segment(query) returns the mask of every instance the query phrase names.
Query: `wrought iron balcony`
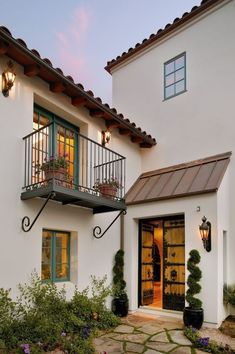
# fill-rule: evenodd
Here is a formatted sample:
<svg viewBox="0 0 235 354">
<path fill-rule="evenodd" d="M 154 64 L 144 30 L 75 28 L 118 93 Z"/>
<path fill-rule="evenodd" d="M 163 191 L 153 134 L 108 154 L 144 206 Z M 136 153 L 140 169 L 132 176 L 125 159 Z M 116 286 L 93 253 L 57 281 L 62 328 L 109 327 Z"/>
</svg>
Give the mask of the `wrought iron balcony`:
<svg viewBox="0 0 235 354">
<path fill-rule="evenodd" d="M 125 158 L 117 153 L 80 134 L 77 129 L 73 129 L 65 124 L 55 122 L 51 122 L 23 138 L 25 146 L 24 182 L 23 191 L 21 195 L 22 200 L 38 197 L 47 198 L 49 194 L 53 192 L 53 199 L 64 204 L 72 204 L 93 209 L 94 214 L 95 213 L 126 209 L 123 197 L 125 194 Z"/>
</svg>

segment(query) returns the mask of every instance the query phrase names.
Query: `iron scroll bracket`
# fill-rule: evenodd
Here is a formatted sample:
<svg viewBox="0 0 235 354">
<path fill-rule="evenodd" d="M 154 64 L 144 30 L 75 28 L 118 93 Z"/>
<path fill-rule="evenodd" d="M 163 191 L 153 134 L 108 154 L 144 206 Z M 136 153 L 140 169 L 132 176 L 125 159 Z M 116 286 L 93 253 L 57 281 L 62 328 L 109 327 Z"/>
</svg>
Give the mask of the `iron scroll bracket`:
<svg viewBox="0 0 235 354">
<path fill-rule="evenodd" d="M 30 223 L 30 218 L 27 216 L 25 216 L 22 220 L 22 230 L 25 232 L 29 232 L 32 228 L 38 218 L 47 204 L 49 200 L 54 198 L 56 194 L 55 192 L 51 192 L 48 196 L 46 200 L 39 211 L 32 223 Z"/>
<path fill-rule="evenodd" d="M 105 230 L 102 234 L 102 228 L 101 230 L 100 226 L 96 226 L 93 230 L 93 236 L 97 239 L 98 239 L 102 238 L 105 234 L 110 228 L 114 223 L 122 214 L 125 215 L 127 214 L 126 210 L 121 210 L 120 212 L 114 219 L 110 224 Z"/>
</svg>

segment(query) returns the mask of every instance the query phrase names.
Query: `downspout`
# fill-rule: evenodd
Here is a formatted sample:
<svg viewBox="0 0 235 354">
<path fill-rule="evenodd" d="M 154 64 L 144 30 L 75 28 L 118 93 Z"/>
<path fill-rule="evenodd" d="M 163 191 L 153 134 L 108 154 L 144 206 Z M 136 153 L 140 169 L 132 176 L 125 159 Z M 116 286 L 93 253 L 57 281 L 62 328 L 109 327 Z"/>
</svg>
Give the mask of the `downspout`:
<svg viewBox="0 0 235 354">
<path fill-rule="evenodd" d="M 120 250 L 121 248 L 124 252 L 124 216 L 125 215 L 121 214 L 120 221 Z"/>
</svg>

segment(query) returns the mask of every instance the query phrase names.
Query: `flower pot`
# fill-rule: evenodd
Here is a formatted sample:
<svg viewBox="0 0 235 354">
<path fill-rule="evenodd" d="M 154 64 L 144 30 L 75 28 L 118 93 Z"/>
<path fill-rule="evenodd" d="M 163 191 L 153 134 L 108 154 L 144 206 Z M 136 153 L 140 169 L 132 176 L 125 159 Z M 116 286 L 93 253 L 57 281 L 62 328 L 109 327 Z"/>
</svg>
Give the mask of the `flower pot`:
<svg viewBox="0 0 235 354">
<path fill-rule="evenodd" d="M 123 317 L 127 316 L 128 313 L 129 303 L 128 299 L 122 299 L 117 297 L 112 300 L 112 311 L 116 316 Z"/>
<path fill-rule="evenodd" d="M 99 190 L 102 195 L 103 196 L 110 199 L 114 199 L 117 195 L 117 187 L 109 184 L 102 184 L 99 186 Z"/>
<path fill-rule="evenodd" d="M 52 169 L 46 170 L 44 171 L 46 180 L 50 180 L 50 179 L 54 178 L 61 181 L 65 181 L 67 177 L 67 169 L 63 168 L 58 168 L 60 169 Z"/>
<path fill-rule="evenodd" d="M 188 326 L 192 326 L 194 328 L 199 329 L 201 328 L 203 323 L 204 315 L 203 309 L 193 309 L 189 307 L 185 307 L 183 313 L 183 319 L 185 326 L 190 327 Z"/>
</svg>

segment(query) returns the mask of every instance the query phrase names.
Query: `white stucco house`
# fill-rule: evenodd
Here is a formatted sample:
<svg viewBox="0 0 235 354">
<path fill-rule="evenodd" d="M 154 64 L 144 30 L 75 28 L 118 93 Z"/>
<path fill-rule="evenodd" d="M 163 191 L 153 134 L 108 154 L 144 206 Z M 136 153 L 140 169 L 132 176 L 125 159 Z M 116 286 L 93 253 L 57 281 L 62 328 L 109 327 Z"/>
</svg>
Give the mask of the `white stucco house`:
<svg viewBox="0 0 235 354">
<path fill-rule="evenodd" d="M 69 296 L 77 285 L 81 290 L 89 284 L 91 275 L 112 277 L 113 255 L 122 246 L 125 251 L 125 273 L 131 311 L 143 311 L 181 316 L 185 301 L 187 271 L 185 266 L 189 251 L 195 247 L 201 253 L 202 291 L 200 295 L 203 305 L 206 323 L 216 326 L 233 310 L 223 305 L 223 285 L 235 283 L 235 261 L 232 253 L 235 248 L 235 220 L 233 216 L 235 189 L 233 181 L 235 174 L 234 152 L 235 148 L 233 98 L 235 90 L 235 73 L 233 69 L 235 56 L 235 0 L 204 0 L 200 5 L 138 44 L 107 64 L 106 69 L 112 76 L 114 109 L 75 82 L 72 77 L 64 75 L 61 69 L 54 67 L 48 58 L 43 59 L 35 49 L 29 49 L 23 40 L 14 38 L 6 27 L 0 27 L 0 68 L 3 94 L 0 98 L 2 125 L 2 137 L 0 141 L 2 156 L 1 170 L 2 174 L 0 211 L 1 215 L 0 281 L 1 287 L 10 288 L 16 293 L 18 283 L 26 282 L 35 268 L 43 281 L 52 281 L 65 286 Z M 201 241 L 199 229 L 204 215 L 210 223 L 211 244 Z M 15 74 L 14 84 L 9 87 L 5 86 L 9 72 Z M 111 133 L 110 141 L 105 140 L 106 132 Z"/>
<path fill-rule="evenodd" d="M 233 255 L 235 247 L 235 219 L 233 214 L 235 194 L 234 179 L 235 173 L 234 150 L 234 111 L 233 106 L 235 87 L 235 71 L 232 69 L 235 57 L 235 1 L 222 1 L 210 0 L 201 2 L 200 6 L 196 6 L 190 11 L 134 46 L 107 64 L 106 69 L 112 76 L 113 88 L 113 105 L 128 117 L 134 117 L 136 124 L 156 137 L 157 145 L 150 149 L 141 150 L 141 174 L 126 196 L 127 214 L 125 218 L 125 226 L 126 276 L 133 310 L 141 307 L 174 310 L 182 309 L 184 305 L 185 281 L 187 274 L 185 263 L 192 248 L 198 249 L 201 255 L 200 267 L 203 275 L 201 296 L 205 313 L 205 322 L 219 325 L 230 311 L 223 304 L 223 284 L 235 283 L 235 260 Z M 206 251 L 200 237 L 199 226 L 204 215 L 211 224 L 211 252 Z"/>
</svg>

